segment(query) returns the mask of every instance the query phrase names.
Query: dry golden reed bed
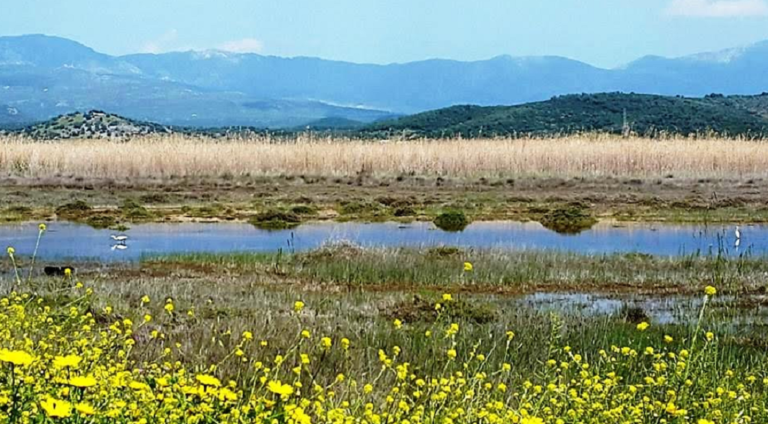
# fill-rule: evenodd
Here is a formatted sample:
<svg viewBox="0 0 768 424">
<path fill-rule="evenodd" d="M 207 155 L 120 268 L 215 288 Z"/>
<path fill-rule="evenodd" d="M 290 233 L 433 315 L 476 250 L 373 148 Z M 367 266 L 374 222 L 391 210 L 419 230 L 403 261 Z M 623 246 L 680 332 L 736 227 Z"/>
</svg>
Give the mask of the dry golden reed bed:
<svg viewBox="0 0 768 424">
<path fill-rule="evenodd" d="M 619 177 L 654 178 L 672 175 L 678 178 L 768 178 L 768 141 L 713 138 L 656 140 L 640 138 L 623 138 L 605 135 L 587 135 L 545 139 L 514 139 L 383 141 L 301 137 L 291 141 L 263 138 L 228 140 L 212 140 L 174 135 L 149 137 L 122 142 L 99 140 L 40 142 L 11 137 L 0 138 L 0 176 L 39 177 L 134 178 L 141 177 L 301 175 L 322 176 L 349 176 L 363 172 L 372 175 L 439 175 L 455 177 L 513 177 L 536 176 L 563 177 Z"/>
</svg>

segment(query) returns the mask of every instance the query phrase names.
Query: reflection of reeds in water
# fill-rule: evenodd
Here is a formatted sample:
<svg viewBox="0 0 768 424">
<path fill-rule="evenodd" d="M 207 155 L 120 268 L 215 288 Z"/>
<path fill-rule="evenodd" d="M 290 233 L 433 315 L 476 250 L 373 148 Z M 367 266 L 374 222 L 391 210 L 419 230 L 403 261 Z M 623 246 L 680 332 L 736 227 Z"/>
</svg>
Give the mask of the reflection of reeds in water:
<svg viewBox="0 0 768 424">
<path fill-rule="evenodd" d="M 339 176 L 368 175 L 446 175 L 456 177 L 512 177 L 521 176 L 597 177 L 606 176 L 636 178 L 692 177 L 701 178 L 755 178 L 768 176 L 768 142 L 717 138 L 688 139 L 682 138 L 655 140 L 640 138 L 623 138 L 606 135 L 585 135 L 546 139 L 425 140 L 380 142 L 338 138 L 314 138 L 303 136 L 287 141 L 267 137 L 221 141 L 175 135 L 149 137 L 123 142 L 113 142 L 101 140 L 40 143 L 16 137 L 0 137 L 0 174 L 36 177 L 62 176 L 108 178 L 135 177 L 279 175 Z"/>
</svg>

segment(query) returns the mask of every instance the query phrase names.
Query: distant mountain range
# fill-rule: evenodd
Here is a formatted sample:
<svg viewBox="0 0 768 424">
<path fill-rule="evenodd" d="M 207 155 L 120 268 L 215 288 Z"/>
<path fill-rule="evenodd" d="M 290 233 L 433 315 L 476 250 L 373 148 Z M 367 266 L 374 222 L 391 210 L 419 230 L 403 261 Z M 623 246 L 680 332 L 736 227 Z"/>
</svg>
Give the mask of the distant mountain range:
<svg viewBox="0 0 768 424">
<path fill-rule="evenodd" d="M 700 134 L 715 133 L 722 135 L 762 138 L 768 137 L 768 94 L 752 96 L 733 96 L 709 95 L 703 98 L 614 93 L 589 94 L 558 96 L 546 101 L 513 106 L 454 106 L 386 121 L 365 124 L 340 118 L 324 118 L 304 126 L 268 132 L 275 136 L 291 136 L 306 129 L 351 137 L 372 138 L 400 137 L 419 138 L 518 136 L 551 136 L 585 132 L 595 132 L 619 134 L 627 132 L 647 136 Z M 37 139 L 122 138 L 140 135 L 178 133 L 216 137 L 227 135 L 264 134 L 265 130 L 252 127 L 204 128 L 192 127 L 174 127 L 133 120 L 99 111 L 92 111 L 87 113 L 73 113 L 15 131 Z"/>
<path fill-rule="evenodd" d="M 302 57 L 289 58 L 215 51 L 128 55 L 116 57 L 100 53 L 71 40 L 40 35 L 0 37 L 0 125 L 14 124 L 20 120 L 38 121 L 79 110 L 102 109 L 135 119 L 154 121 L 164 125 L 215 126 L 245 125 L 267 127 L 295 127 L 326 119 L 368 123 L 419 112 L 463 104 L 490 105 L 511 105 L 547 100 L 556 95 L 621 91 L 668 95 L 701 96 L 711 93 L 734 94 L 757 94 L 768 90 L 768 41 L 737 49 L 676 58 L 645 57 L 616 69 L 600 69 L 578 61 L 553 56 L 516 58 L 505 56 L 474 62 L 435 60 L 385 65 L 358 64 Z"/>
</svg>

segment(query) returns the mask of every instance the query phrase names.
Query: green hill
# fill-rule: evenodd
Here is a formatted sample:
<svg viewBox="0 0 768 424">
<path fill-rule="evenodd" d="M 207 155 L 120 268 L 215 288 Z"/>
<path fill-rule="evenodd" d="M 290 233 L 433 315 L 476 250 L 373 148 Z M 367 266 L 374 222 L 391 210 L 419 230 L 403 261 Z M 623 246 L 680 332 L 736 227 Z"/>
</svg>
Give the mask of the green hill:
<svg viewBox="0 0 768 424">
<path fill-rule="evenodd" d="M 456 106 L 422 113 L 366 126 L 363 131 L 373 136 L 400 135 L 419 137 L 467 137 L 521 135 L 552 135 L 594 131 L 621 134 L 624 128 L 625 116 L 629 129 L 635 134 L 652 136 L 665 133 L 686 135 L 710 132 L 726 135 L 742 135 L 763 136 L 768 135 L 768 93 L 756 96 L 732 96 L 710 95 L 703 98 L 691 98 L 636 94 L 603 93 L 559 96 L 546 101 L 513 106 Z"/>
<path fill-rule="evenodd" d="M 25 128 L 19 131 L 36 139 L 96 139 L 100 138 L 109 139 L 118 139 L 131 136 L 155 134 L 167 134 L 173 132 L 170 128 L 157 124 L 132 120 L 113 114 L 97 111 L 90 111 L 85 113 L 77 112 L 61 116 Z"/>
<path fill-rule="evenodd" d="M 98 111 L 68 114 L 17 131 L 38 139 L 58 139 L 91 138 L 117 139 L 139 135 L 178 133 L 219 137 L 235 134 L 242 136 L 267 133 L 277 136 L 287 136 L 308 130 L 365 138 L 397 136 L 438 138 L 443 137 L 542 136 L 551 136 L 584 132 L 599 132 L 620 134 L 624 131 L 625 117 L 628 129 L 635 134 L 649 136 L 668 134 L 683 135 L 713 133 L 730 136 L 768 137 L 768 93 L 754 96 L 724 96 L 715 94 L 699 98 L 674 97 L 651 95 L 611 93 L 558 96 L 546 101 L 513 106 L 499 106 L 485 107 L 468 105 L 445 108 L 372 124 L 341 118 L 325 118 L 291 130 L 273 131 L 255 127 L 232 127 L 210 128 L 172 127 L 129 119 L 116 115 Z"/>
</svg>

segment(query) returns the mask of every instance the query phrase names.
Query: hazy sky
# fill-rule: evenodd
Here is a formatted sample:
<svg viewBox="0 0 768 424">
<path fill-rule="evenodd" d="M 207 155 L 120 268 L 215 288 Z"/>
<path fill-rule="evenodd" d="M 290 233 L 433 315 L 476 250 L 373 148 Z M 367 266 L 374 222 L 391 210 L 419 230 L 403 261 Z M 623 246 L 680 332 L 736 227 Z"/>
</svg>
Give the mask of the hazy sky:
<svg viewBox="0 0 768 424">
<path fill-rule="evenodd" d="M 359 62 L 385 63 L 410 61 L 436 57 L 469 60 L 483 59 L 499 55 L 561 55 L 606 67 L 616 66 L 648 54 L 674 56 L 726 48 L 768 39 L 768 0 L 101 0 L 26 0 L 5 2 L 0 8 L 0 35 L 40 33 L 71 38 L 105 53 L 115 54 L 213 48 L 286 56 L 311 56 Z"/>
</svg>

